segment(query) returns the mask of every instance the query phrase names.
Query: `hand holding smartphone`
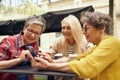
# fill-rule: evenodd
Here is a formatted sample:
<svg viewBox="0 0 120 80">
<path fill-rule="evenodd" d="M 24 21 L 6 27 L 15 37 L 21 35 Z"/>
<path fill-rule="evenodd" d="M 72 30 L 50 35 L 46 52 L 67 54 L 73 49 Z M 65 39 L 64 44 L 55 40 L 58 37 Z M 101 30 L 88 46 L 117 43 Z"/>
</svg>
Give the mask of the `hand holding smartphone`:
<svg viewBox="0 0 120 80">
<path fill-rule="evenodd" d="M 30 51 L 32 56 L 35 57 L 37 57 L 37 54 L 32 46 L 26 46 L 26 48 Z"/>
</svg>

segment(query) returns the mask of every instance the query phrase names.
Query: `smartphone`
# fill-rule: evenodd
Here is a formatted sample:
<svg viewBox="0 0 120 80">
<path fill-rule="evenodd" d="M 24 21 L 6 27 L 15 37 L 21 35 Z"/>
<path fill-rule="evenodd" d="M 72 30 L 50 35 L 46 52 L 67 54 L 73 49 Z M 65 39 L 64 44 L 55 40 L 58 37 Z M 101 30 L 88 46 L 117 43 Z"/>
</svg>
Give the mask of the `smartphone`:
<svg viewBox="0 0 120 80">
<path fill-rule="evenodd" d="M 37 57 L 37 54 L 32 46 L 26 46 L 26 48 L 30 51 L 32 56 L 35 57 Z"/>
</svg>

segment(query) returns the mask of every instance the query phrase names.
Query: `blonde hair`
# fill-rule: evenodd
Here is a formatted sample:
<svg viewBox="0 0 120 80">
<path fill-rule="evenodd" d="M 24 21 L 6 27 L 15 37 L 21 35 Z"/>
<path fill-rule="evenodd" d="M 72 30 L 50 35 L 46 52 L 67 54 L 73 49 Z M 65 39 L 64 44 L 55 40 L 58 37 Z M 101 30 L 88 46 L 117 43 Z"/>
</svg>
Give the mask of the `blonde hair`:
<svg viewBox="0 0 120 80">
<path fill-rule="evenodd" d="M 79 20 L 77 19 L 78 18 L 73 15 L 70 15 L 66 17 L 61 21 L 61 24 L 64 22 L 68 23 L 70 26 L 72 34 L 74 39 L 77 44 L 78 48 L 78 52 L 81 53 L 85 52 L 86 51 L 86 47 L 87 41 L 84 36 L 82 30 Z"/>
</svg>

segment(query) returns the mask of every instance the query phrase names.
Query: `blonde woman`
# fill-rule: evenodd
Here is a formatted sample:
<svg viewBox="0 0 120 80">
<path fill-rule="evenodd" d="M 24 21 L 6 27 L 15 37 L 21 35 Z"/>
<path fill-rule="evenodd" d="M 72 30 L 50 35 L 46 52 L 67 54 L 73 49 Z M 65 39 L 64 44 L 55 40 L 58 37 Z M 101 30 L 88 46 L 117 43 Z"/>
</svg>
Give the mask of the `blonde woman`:
<svg viewBox="0 0 120 80">
<path fill-rule="evenodd" d="M 79 20 L 73 15 L 70 15 L 66 17 L 61 21 L 61 25 L 62 29 L 61 31 L 63 35 L 63 36 L 58 37 L 53 43 L 50 47 L 49 51 L 47 52 L 50 53 L 54 54 L 58 53 L 62 53 L 64 57 L 65 55 L 66 57 L 70 54 L 80 54 L 84 52 L 88 49 L 90 48 L 90 46 L 84 36 L 82 30 L 82 28 L 81 28 Z"/>
<path fill-rule="evenodd" d="M 63 57 L 59 59 L 55 60 L 52 61 L 57 62 L 65 62 L 71 60 L 71 57 L 70 59 L 69 55 L 78 54 L 76 55 L 83 53 L 90 48 L 90 46 L 85 38 L 84 34 L 83 36 L 82 28 L 81 28 L 79 20 L 73 15 L 70 15 L 66 17 L 61 21 L 61 25 L 62 29 L 61 31 L 63 35 L 57 38 L 50 47 L 49 51 L 47 52 L 49 53 L 53 55 L 53 54 L 60 53 L 64 56 Z M 58 76 L 56 80 L 62 80 L 62 77 L 58 79 Z"/>
</svg>

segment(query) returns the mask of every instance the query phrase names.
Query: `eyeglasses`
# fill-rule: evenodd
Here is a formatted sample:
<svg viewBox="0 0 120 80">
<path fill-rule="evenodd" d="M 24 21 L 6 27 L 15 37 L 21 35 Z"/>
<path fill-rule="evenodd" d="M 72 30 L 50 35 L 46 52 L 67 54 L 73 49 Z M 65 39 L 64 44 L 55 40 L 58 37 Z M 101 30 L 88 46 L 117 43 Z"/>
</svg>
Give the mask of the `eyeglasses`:
<svg viewBox="0 0 120 80">
<path fill-rule="evenodd" d="M 89 26 L 85 26 L 81 29 L 85 32 L 87 32 L 89 28 L 94 28 Z"/>
<path fill-rule="evenodd" d="M 32 34 L 34 33 L 36 35 L 40 35 L 42 33 L 36 32 L 32 31 L 34 30 L 27 29 L 28 32 Z"/>
</svg>

